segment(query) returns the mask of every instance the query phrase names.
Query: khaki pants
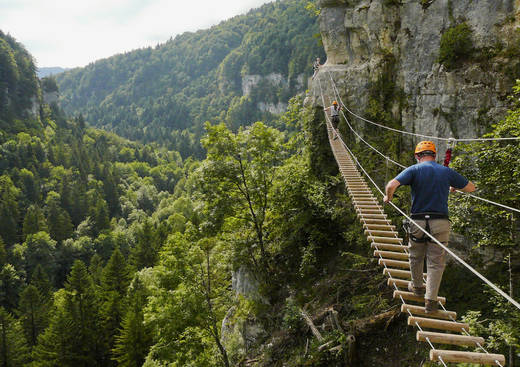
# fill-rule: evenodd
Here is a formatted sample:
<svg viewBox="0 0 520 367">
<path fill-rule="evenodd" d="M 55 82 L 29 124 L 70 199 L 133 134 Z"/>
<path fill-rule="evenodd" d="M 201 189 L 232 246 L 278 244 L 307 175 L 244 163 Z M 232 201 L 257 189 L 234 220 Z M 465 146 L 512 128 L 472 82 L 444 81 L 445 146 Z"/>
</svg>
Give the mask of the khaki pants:
<svg viewBox="0 0 520 367">
<path fill-rule="evenodd" d="M 423 273 L 424 261 L 425 255 L 427 260 L 427 272 L 426 291 L 425 298 L 431 300 L 437 300 L 438 293 L 446 261 L 446 251 L 434 242 L 430 241 L 422 242 L 415 242 L 410 239 L 409 244 L 411 276 L 413 285 L 417 287 L 423 286 Z M 451 224 L 448 219 L 429 219 L 430 233 L 443 244 L 447 247 L 450 233 Z M 418 227 L 411 223 L 410 233 L 414 236 L 418 238 L 425 236 L 429 239 Z M 416 223 L 424 229 L 426 225 L 426 220 L 415 220 Z"/>
</svg>

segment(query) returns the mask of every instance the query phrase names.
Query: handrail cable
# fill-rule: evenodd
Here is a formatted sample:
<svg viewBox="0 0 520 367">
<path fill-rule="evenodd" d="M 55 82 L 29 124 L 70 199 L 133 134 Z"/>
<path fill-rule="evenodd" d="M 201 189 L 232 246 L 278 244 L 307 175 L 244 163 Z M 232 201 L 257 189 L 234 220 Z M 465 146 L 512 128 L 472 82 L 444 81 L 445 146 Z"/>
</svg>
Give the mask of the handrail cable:
<svg viewBox="0 0 520 367">
<path fill-rule="evenodd" d="M 520 140 L 520 137 L 509 137 L 487 138 L 450 138 L 434 136 L 414 133 L 410 132 L 389 127 L 379 123 L 372 121 L 361 116 L 350 110 L 345 104 L 342 100 L 340 96 L 338 96 L 341 104 L 349 113 L 361 120 L 366 122 L 388 130 L 400 133 L 414 136 L 436 140 L 447 141 L 463 142 L 482 141 L 493 141 L 516 140 Z M 327 71 L 334 85 L 334 89 L 336 87 L 335 83 L 331 75 L 330 71 Z"/>
<path fill-rule="evenodd" d="M 349 122 L 345 114 L 341 111 L 340 111 L 344 118 L 348 126 L 353 133 L 361 140 L 373 150 L 383 157 L 387 160 L 398 166 L 403 169 L 407 168 L 407 167 L 393 160 L 389 157 L 385 155 L 378 150 L 361 137 L 360 134 L 355 131 L 353 127 Z M 459 190 L 455 190 L 459 193 L 467 195 L 471 197 L 505 209 L 520 213 L 520 210 L 509 206 L 480 197 L 470 193 L 464 192 Z M 333 80 L 331 78 L 333 85 L 334 92 L 335 96 L 341 101 L 341 98 Z"/>
<path fill-rule="evenodd" d="M 474 274 L 499 294 L 502 296 L 520 310 L 520 303 L 519 303 L 494 284 L 472 267 L 436 238 L 420 226 L 409 216 L 401 209 L 393 203 L 389 202 L 390 205 L 417 227 L 434 242 L 449 253 L 450 255 Z M 368 173 L 363 167 L 353 153 L 348 147 L 340 135 L 336 133 L 341 143 L 348 151 L 356 163 L 382 196 L 386 195 L 379 187 Z M 320 90 L 321 88 L 321 81 L 320 83 Z"/>
</svg>

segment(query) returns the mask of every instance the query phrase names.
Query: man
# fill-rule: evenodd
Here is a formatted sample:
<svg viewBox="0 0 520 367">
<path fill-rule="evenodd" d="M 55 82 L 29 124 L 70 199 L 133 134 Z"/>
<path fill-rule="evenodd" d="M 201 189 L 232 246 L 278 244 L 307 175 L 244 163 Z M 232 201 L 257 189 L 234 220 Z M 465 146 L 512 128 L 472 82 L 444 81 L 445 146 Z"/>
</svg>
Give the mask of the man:
<svg viewBox="0 0 520 367">
<path fill-rule="evenodd" d="M 339 122 L 339 113 L 341 110 L 341 106 L 338 106 L 338 102 L 334 100 L 332 106 L 325 108 L 324 107 L 324 111 L 330 110 L 330 113 L 332 125 L 334 129 L 337 129 Z M 334 135 L 334 139 L 337 139 L 337 136 L 335 132 Z"/>
<path fill-rule="evenodd" d="M 318 57 L 314 63 L 313 66 L 313 73 L 312 80 L 313 80 L 318 72 L 321 65 L 320 62 L 320 58 Z"/>
<path fill-rule="evenodd" d="M 450 222 L 448 218 L 448 196 L 450 191 L 460 190 L 466 192 L 473 192 L 475 188 L 474 184 L 460 174 L 449 168 L 436 163 L 436 148 L 434 143 L 430 141 L 421 141 L 415 148 L 415 157 L 418 163 L 404 170 L 386 185 L 386 194 L 383 200 L 386 204 L 391 200 L 396 189 L 401 185 L 411 185 L 412 205 L 411 218 L 440 242 L 447 246 L 450 232 Z M 416 226 L 412 224 L 409 231 L 410 242 L 409 244 L 411 276 L 412 280 L 407 288 L 416 295 L 421 296 L 425 295 L 425 313 L 432 313 L 438 310 L 437 297 L 446 260 L 446 251 L 434 242 Z M 423 268 L 425 255 L 427 259 L 427 280 L 425 287 L 423 283 Z"/>
</svg>

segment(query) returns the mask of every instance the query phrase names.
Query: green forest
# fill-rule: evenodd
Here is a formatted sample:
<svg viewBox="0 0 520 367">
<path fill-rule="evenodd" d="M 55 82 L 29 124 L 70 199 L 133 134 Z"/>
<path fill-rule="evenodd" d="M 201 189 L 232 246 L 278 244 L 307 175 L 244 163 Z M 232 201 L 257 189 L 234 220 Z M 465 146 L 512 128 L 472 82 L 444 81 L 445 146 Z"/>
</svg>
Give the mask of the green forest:
<svg viewBox="0 0 520 367">
<path fill-rule="evenodd" d="M 82 114 L 89 124 L 112 131 L 123 137 L 142 142 L 154 142 L 179 151 L 184 158 L 191 155 L 201 158 L 205 155 L 199 141 L 203 134 L 205 122 L 218 123 L 224 121 L 234 132 L 240 126 L 248 125 L 259 120 L 269 122 L 274 120 L 275 116 L 258 108 L 259 102 L 276 104 L 280 102 L 287 103 L 291 96 L 305 91 L 307 78 L 312 75 L 312 62 L 317 56 L 325 57 L 319 38 L 317 18 L 305 8 L 306 1 L 290 0 L 270 3 L 205 30 L 184 33 L 154 48 L 141 49 L 101 60 L 84 67 L 56 75 L 61 96 L 60 103 L 66 112 L 72 114 Z M 265 75 L 280 74 L 283 80 L 279 85 L 262 80 L 245 96 L 242 92 L 242 80 L 245 75 Z"/>
<path fill-rule="evenodd" d="M 269 4 L 207 30 L 182 35 L 157 47 L 122 54 L 52 78 L 37 79 L 34 57 L 12 36 L 0 33 L 0 367 L 96 366 L 153 367 L 250 366 L 260 367 L 383 366 L 435 366 L 427 360 L 428 346 L 418 344 L 372 254 L 330 150 L 322 109 L 306 108 L 298 88 L 268 92 L 273 102 L 288 101 L 287 111 L 280 115 L 248 114 L 267 91 L 259 89 L 246 98 L 241 96 L 241 75 L 277 72 L 292 80 L 302 73 L 308 77 L 313 58 L 323 52 L 313 34 L 318 33 L 316 20 L 301 1 L 291 0 Z M 515 297 L 520 287 L 519 222 L 515 214 L 457 196 L 449 202 L 454 230 L 470 241 L 472 265 Z M 442 292 L 450 295 L 450 308 L 459 312 L 475 333 L 488 339 L 488 347 L 520 364 L 520 313 L 490 291 L 458 265 L 450 263 L 444 275 Z M 520 208 L 520 144 L 497 141 L 456 146 L 453 166 L 474 181 L 483 197 Z M 520 80 L 511 92 L 508 116 L 489 127 L 488 137 L 520 136 Z M 400 127 L 389 112 L 388 99 L 399 95 L 389 86 L 387 95 L 374 95 L 365 116 L 384 120 L 390 126 Z M 410 155 L 386 133 L 377 135 L 371 127 L 364 130 L 395 159 L 412 161 Z M 375 156 L 358 147 L 354 153 L 365 153 L 363 163 L 381 186 L 395 172 L 384 168 Z M 396 202 L 407 207 L 409 191 L 398 192 Z M 60 93 L 61 105 L 46 102 L 48 94 Z M 306 321 L 308 317 L 319 327 L 320 340 Z M 345 138 L 353 140 L 342 121 L 340 128 Z M 402 218 L 389 208 L 388 213 L 398 224 Z"/>
</svg>

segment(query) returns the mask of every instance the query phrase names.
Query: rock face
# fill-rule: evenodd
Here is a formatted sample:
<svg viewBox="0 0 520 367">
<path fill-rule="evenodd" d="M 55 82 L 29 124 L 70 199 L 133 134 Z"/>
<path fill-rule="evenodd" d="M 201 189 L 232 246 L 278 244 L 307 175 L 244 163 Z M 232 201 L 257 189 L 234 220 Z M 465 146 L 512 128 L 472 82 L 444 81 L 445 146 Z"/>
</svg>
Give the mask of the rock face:
<svg viewBox="0 0 520 367">
<path fill-rule="evenodd" d="M 508 57 L 506 52 L 499 52 L 489 56 L 486 51 L 514 47 L 519 40 L 520 26 L 520 0 L 380 0 L 321 0 L 320 30 L 328 60 L 310 86 L 310 97 L 307 102 L 321 107 L 320 85 L 326 96 L 325 105 L 334 97 L 330 77 L 335 80 L 342 98 L 356 113 L 363 114 L 369 103 L 371 89 L 377 80 L 388 73 L 403 97 L 392 101 L 391 112 L 405 130 L 430 135 L 459 138 L 480 136 L 490 123 L 503 117 L 508 106 L 507 96 L 511 91 L 514 79 L 520 77 L 519 57 Z M 441 36 L 447 29 L 465 21 L 472 31 L 472 40 L 475 51 L 461 66 L 450 71 L 438 63 Z"/>
</svg>

